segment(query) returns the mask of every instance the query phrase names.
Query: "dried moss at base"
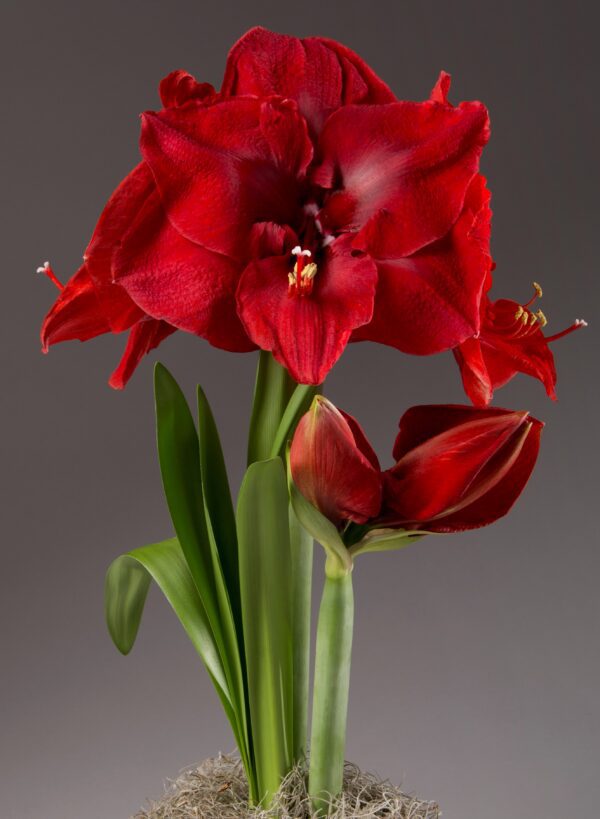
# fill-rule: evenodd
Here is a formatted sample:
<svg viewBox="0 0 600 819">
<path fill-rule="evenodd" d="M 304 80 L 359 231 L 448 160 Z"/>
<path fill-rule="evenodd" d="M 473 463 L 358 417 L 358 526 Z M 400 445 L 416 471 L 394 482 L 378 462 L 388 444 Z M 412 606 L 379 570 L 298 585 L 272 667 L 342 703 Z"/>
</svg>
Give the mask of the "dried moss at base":
<svg viewBox="0 0 600 819">
<path fill-rule="evenodd" d="M 297 767 L 287 776 L 270 810 L 249 809 L 247 805 L 248 792 L 244 773 L 238 758 L 221 754 L 218 758 L 206 760 L 198 767 L 186 771 L 169 785 L 163 798 L 136 814 L 134 819 L 311 819 L 312 814 L 306 788 L 304 769 Z M 420 800 L 404 793 L 397 787 L 368 773 L 363 773 L 354 765 L 347 762 L 344 771 L 344 791 L 331 815 L 332 819 L 344 819 L 385 817 L 389 819 L 439 819 L 441 813 L 436 803 Z"/>
</svg>

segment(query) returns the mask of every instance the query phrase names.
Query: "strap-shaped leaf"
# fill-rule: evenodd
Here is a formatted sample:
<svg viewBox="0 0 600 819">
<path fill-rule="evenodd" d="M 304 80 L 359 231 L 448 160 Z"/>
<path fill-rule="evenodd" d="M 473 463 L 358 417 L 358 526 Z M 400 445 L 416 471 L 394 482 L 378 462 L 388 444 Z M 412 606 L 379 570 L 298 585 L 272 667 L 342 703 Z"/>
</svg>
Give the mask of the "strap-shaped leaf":
<svg viewBox="0 0 600 819">
<path fill-rule="evenodd" d="M 241 630 L 241 611 L 239 583 L 238 549 L 235 516 L 227 473 L 218 431 L 209 403 L 203 390 L 199 385 L 197 389 L 198 411 L 198 427 L 201 479 L 206 512 L 211 524 L 237 629 Z"/>
<path fill-rule="evenodd" d="M 248 469 L 240 490 L 237 513 L 242 610 L 247 666 L 249 699 L 255 757 L 260 797 L 268 804 L 290 766 L 292 756 L 293 706 L 292 634 L 291 615 L 291 561 L 288 516 L 288 500 L 284 468 L 280 457 L 252 464 Z"/>
<path fill-rule="evenodd" d="M 105 582 L 105 613 L 108 630 L 117 648 L 124 654 L 128 654 L 135 642 L 149 586 L 152 579 L 156 582 L 176 614 L 208 671 L 222 700 L 231 708 L 231 699 L 218 649 L 215 643 L 204 607 L 177 539 L 171 539 L 133 550 L 117 558 L 109 567 Z"/>
</svg>

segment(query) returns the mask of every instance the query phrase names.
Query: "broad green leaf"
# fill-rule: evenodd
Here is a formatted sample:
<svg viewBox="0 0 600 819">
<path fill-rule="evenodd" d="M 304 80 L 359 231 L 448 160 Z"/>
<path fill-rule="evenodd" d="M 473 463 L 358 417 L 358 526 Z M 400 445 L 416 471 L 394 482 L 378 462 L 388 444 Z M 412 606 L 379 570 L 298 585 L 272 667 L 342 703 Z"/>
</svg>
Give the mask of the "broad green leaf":
<svg viewBox="0 0 600 819">
<path fill-rule="evenodd" d="M 122 555 L 112 562 L 108 570 L 105 583 L 105 614 L 109 632 L 117 648 L 124 654 L 128 654 L 135 642 L 149 586 L 152 579 L 156 582 L 176 614 L 212 678 L 221 698 L 231 706 L 231 700 L 222 664 L 206 613 L 177 539 L 170 539 L 165 541 L 139 548 Z"/>
<path fill-rule="evenodd" d="M 248 464 L 269 458 L 282 417 L 290 399 L 295 384 L 284 367 L 277 362 L 269 352 L 261 351 L 259 356 L 248 442 Z"/>
<path fill-rule="evenodd" d="M 333 523 L 329 520 L 300 493 L 293 481 L 289 467 L 289 452 L 287 460 L 288 466 L 288 487 L 291 504 L 295 514 L 302 527 L 317 541 L 322 545 L 333 564 L 337 566 L 342 573 L 352 570 L 352 558 L 339 533 Z"/>
<path fill-rule="evenodd" d="M 292 668 L 291 577 L 291 562 L 288 514 L 288 499 L 283 462 L 278 458 L 252 464 L 248 469 L 240 490 L 237 513 L 242 610 L 247 666 L 249 699 L 259 795 L 268 804 L 291 765 L 293 691 Z"/>
<path fill-rule="evenodd" d="M 299 384 L 295 389 L 290 398 L 282 417 L 274 439 L 269 457 L 284 456 L 287 442 L 291 438 L 299 420 L 309 409 L 315 395 L 319 394 L 321 388 L 317 386 Z"/>
<path fill-rule="evenodd" d="M 375 552 L 388 551 L 403 548 L 431 533 L 425 532 L 417 532 L 398 529 L 382 529 L 372 529 L 358 542 L 349 548 L 350 553 L 355 557 L 360 554 L 371 552 Z"/>
<path fill-rule="evenodd" d="M 198 429 L 201 477 L 205 507 L 215 540 L 237 629 L 241 630 L 241 612 L 239 582 L 238 549 L 235 516 L 226 469 L 217 427 L 208 401 L 202 389 L 199 385 L 197 389 L 198 405 Z"/>
</svg>

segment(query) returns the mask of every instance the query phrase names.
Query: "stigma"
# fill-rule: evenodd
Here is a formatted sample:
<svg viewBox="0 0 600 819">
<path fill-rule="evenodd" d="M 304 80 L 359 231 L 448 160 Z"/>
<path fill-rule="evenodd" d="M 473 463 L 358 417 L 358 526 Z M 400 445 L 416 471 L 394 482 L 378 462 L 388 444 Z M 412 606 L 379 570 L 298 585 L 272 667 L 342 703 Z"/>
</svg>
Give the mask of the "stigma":
<svg viewBox="0 0 600 819">
<path fill-rule="evenodd" d="M 304 296 L 308 295 L 312 292 L 314 280 L 317 273 L 317 264 L 311 261 L 312 255 L 310 250 L 301 248 L 298 244 L 292 249 L 291 253 L 296 259 L 292 271 L 288 273 L 288 296 Z"/>
<path fill-rule="evenodd" d="M 63 290 L 64 286 L 55 274 L 49 261 L 45 261 L 42 265 L 38 267 L 36 271 L 38 274 L 42 274 L 46 276 L 59 290 Z"/>
</svg>

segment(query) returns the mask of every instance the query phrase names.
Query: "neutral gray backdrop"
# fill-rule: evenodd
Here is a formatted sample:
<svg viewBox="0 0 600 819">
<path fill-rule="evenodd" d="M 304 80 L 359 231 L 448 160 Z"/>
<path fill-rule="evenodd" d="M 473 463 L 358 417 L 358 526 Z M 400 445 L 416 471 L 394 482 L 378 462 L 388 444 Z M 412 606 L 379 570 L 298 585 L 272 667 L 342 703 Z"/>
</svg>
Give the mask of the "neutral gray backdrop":
<svg viewBox="0 0 600 819">
<path fill-rule="evenodd" d="M 598 551 L 598 118 L 597 5 L 590 2 L 327 2 L 323 0 L 232 2 L 133 0 L 86 2 L 3 1 L 2 228 L 2 451 L 0 816 L 4 819 L 123 819 L 162 789 L 163 777 L 234 744 L 206 675 L 165 602 L 153 590 L 135 650 L 127 659 L 117 654 L 104 631 L 102 604 L 103 571 L 117 553 L 170 534 L 154 452 L 150 361 L 144 362 L 125 393 L 113 393 L 105 383 L 125 340 L 117 337 L 55 347 L 47 358 L 39 353 L 38 327 L 56 292 L 34 269 L 47 257 L 65 279 L 75 270 L 105 199 L 137 159 L 138 112 L 157 106 L 156 86 L 163 75 L 180 66 L 218 85 L 228 47 L 255 23 L 299 35 L 320 34 L 336 38 L 357 49 L 402 98 L 423 99 L 442 68 L 454 74 L 452 100 L 481 98 L 492 111 L 493 136 L 483 162 L 493 193 L 497 294 L 527 300 L 532 278 L 544 285 L 543 307 L 556 331 L 582 315 L 591 327 L 556 345 L 560 401 L 551 403 L 538 383 L 520 376 L 498 395 L 500 405 L 528 409 L 547 422 L 538 469 L 511 517 L 483 531 L 423 541 L 403 552 L 363 558 L 355 571 L 357 617 L 347 755 L 357 762 L 440 802 L 447 819 L 593 817 L 600 802 L 599 772 Z M 362 344 L 348 350 L 328 380 L 328 395 L 361 420 L 387 464 L 398 418 L 409 403 L 465 401 L 451 355 L 416 360 L 384 347 Z M 201 380 L 215 406 L 235 486 L 241 477 L 255 356 L 220 353 L 197 339 L 177 333 L 159 352 L 189 392 Z"/>
</svg>

